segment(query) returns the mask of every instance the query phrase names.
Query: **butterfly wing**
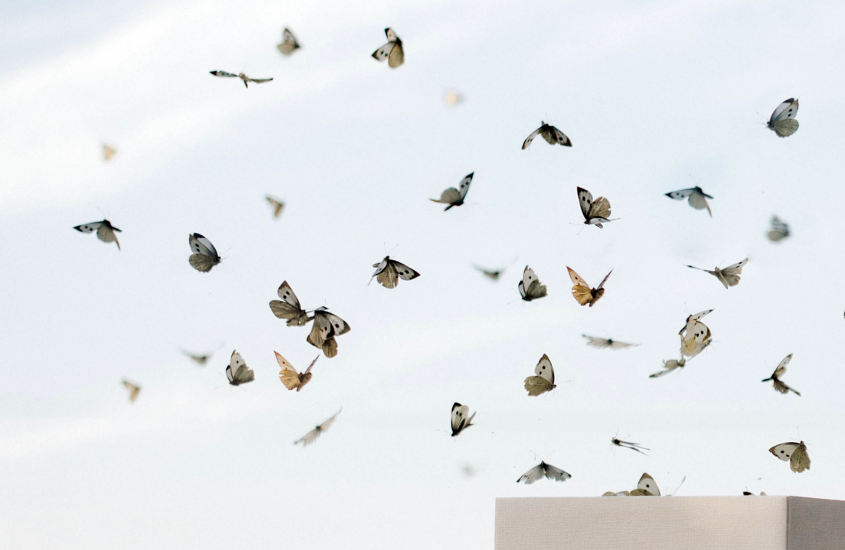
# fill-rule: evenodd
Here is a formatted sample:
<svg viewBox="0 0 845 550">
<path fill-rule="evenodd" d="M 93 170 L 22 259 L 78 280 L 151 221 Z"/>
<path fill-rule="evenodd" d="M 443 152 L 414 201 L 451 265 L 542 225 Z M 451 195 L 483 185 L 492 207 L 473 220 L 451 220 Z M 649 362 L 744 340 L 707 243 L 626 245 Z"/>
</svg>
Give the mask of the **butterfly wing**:
<svg viewBox="0 0 845 550">
<path fill-rule="evenodd" d="M 650 495 L 657 496 L 661 496 L 660 491 L 656 483 L 652 477 L 649 474 L 645 473 L 641 477 L 637 485 L 637 489 L 648 492 Z"/>
<path fill-rule="evenodd" d="M 666 196 L 675 200 L 683 200 L 687 198 L 694 192 L 695 188 L 687 188 L 689 189 L 684 189 L 671 192 L 665 194 Z"/>
<path fill-rule="evenodd" d="M 115 242 L 120 250 L 120 245 L 117 239 L 115 231 L 121 231 L 118 229 L 113 227 L 107 220 L 103 220 L 101 224 L 97 229 L 97 235 L 98 239 L 106 243 Z"/>
<path fill-rule="evenodd" d="M 551 140 L 545 134 L 544 137 L 551 144 L 559 143 L 562 146 L 571 147 L 572 143 L 570 139 L 560 130 L 553 126 L 549 126 L 549 134 L 552 139 Z"/>
<path fill-rule="evenodd" d="M 748 263 L 748 257 L 740 262 L 727 267 L 718 271 L 721 275 L 720 279 L 726 287 L 736 286 L 740 281 L 741 277 L 739 276 L 742 272 L 742 267 Z"/>
<path fill-rule="evenodd" d="M 263 83 L 268 82 L 273 80 L 273 78 L 259 79 L 255 79 L 246 77 L 245 81 L 249 82 L 258 83 Z"/>
<path fill-rule="evenodd" d="M 280 354 L 274 351 L 278 363 L 281 369 L 279 376 L 281 381 L 288 390 L 298 389 L 302 385 L 300 381 L 299 374 L 293 366 Z"/>
<path fill-rule="evenodd" d="M 304 436 L 298 440 L 293 443 L 297 444 L 301 443 L 305 447 L 315 442 L 319 437 L 322 432 L 319 426 L 311 430 Z"/>
<path fill-rule="evenodd" d="M 402 42 L 397 39 L 397 41 L 394 46 L 391 50 L 388 56 L 388 66 L 391 68 L 396 68 L 400 66 L 404 63 L 404 51 L 403 47 Z"/>
<path fill-rule="evenodd" d="M 769 449 L 771 453 L 782 461 L 790 461 L 791 458 L 794 452 L 798 449 L 801 444 L 793 442 L 788 442 L 786 443 L 778 444 Z"/>
<path fill-rule="evenodd" d="M 544 468 L 544 474 L 547 479 L 550 479 L 555 481 L 564 482 L 573 477 L 568 473 L 559 468 L 550 465 L 543 462 Z"/>
<path fill-rule="evenodd" d="M 800 473 L 806 470 L 810 469 L 811 462 L 808 453 L 807 448 L 803 441 L 801 441 L 798 447 L 794 450 L 790 459 L 790 467 L 793 472 Z"/>
<path fill-rule="evenodd" d="M 545 463 L 541 461 L 541 463 L 534 467 L 533 467 L 521 476 L 517 481 L 517 483 L 525 483 L 526 485 L 531 484 L 541 478 L 544 474 L 544 469 Z"/>
<path fill-rule="evenodd" d="M 538 396 L 546 392 L 553 390 L 556 386 L 549 382 L 548 380 L 541 376 L 529 376 L 524 381 L 524 387 L 529 396 Z"/>
<path fill-rule="evenodd" d="M 572 291 L 573 295 L 580 305 L 592 304 L 595 300 L 590 288 L 588 284 L 573 270 L 567 266 L 568 272 L 573 284 Z"/>
<path fill-rule="evenodd" d="M 602 221 L 611 221 L 607 218 L 611 215 L 611 211 L 609 201 L 604 197 L 600 197 L 592 203 L 586 216 L 587 222 L 596 219 Z"/>
<path fill-rule="evenodd" d="M 586 345 L 593 347 L 601 349 L 611 347 L 614 342 L 612 340 L 603 338 L 589 336 L 584 334 L 581 335 L 588 340 Z"/>
<path fill-rule="evenodd" d="M 420 274 L 411 268 L 404 264 L 400 262 L 393 260 L 389 260 L 389 262 L 393 267 L 398 277 L 404 280 L 411 280 L 415 278 L 420 276 Z"/>
<path fill-rule="evenodd" d="M 712 218 L 712 212 L 706 199 L 708 197 L 700 188 L 696 187 L 690 195 L 689 194 L 688 202 L 690 206 L 697 210 L 706 209 Z"/>
<path fill-rule="evenodd" d="M 449 205 L 443 210 L 447 210 L 454 206 L 458 206 L 462 204 L 461 194 L 457 189 L 453 188 L 448 188 L 442 192 L 440 199 L 430 199 L 431 201 Z"/>
<path fill-rule="evenodd" d="M 452 436 L 456 436 L 468 425 L 467 418 L 469 411 L 468 406 L 455 402 L 452 407 L 451 418 Z"/>
<path fill-rule="evenodd" d="M 577 192 L 579 200 L 579 205 L 585 220 L 589 221 L 590 217 L 590 211 L 593 200 L 591 193 L 587 190 L 577 186 Z"/>
<path fill-rule="evenodd" d="M 530 146 L 534 139 L 538 136 L 545 125 L 544 125 L 539 128 L 530 134 L 524 141 L 522 146 L 522 150 L 524 150 Z"/>
<path fill-rule="evenodd" d="M 550 384 L 554 385 L 555 377 L 554 372 L 551 361 L 545 353 L 539 361 L 535 368 L 535 374 L 547 380 Z"/>
<path fill-rule="evenodd" d="M 210 74 L 215 75 L 213 76 L 232 78 L 238 77 L 238 75 L 230 73 L 223 71 L 210 71 Z"/>
<path fill-rule="evenodd" d="M 459 187 L 460 198 L 462 202 L 467 194 L 474 176 L 474 172 L 464 177 L 460 182 Z"/>
</svg>

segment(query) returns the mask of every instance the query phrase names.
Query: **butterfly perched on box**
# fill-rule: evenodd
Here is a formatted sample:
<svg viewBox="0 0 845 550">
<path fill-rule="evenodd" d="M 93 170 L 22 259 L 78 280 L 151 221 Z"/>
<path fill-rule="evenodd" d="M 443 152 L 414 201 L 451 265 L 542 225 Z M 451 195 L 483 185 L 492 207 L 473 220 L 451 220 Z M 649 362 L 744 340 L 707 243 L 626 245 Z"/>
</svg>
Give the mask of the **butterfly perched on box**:
<svg viewBox="0 0 845 550">
<path fill-rule="evenodd" d="M 282 36 L 282 40 L 277 46 L 278 51 L 286 56 L 290 55 L 297 49 L 301 47 L 292 32 L 288 28 L 284 28 Z"/>
<path fill-rule="evenodd" d="M 530 302 L 530 301 L 547 296 L 547 287 L 541 284 L 534 271 L 527 265 L 524 270 L 522 279 L 518 284 L 518 289 L 521 296 L 522 300 Z"/>
<path fill-rule="evenodd" d="M 281 369 L 279 376 L 281 381 L 289 391 L 294 389 L 298 392 L 312 379 L 311 369 L 319 358 L 319 354 L 304 372 L 300 373 L 280 354 L 274 351 L 278 363 Z"/>
<path fill-rule="evenodd" d="M 604 295 L 605 290 L 603 286 L 613 271 L 609 272 L 596 288 L 590 288 L 586 281 L 582 278 L 573 270 L 567 266 L 570 278 L 573 283 L 572 292 L 574 297 L 581 306 L 588 305 L 591 307 Z"/>
<path fill-rule="evenodd" d="M 770 377 L 762 380 L 762 382 L 772 381 L 775 390 L 782 394 L 786 394 L 791 391 L 800 397 L 801 394 L 783 382 L 779 379 L 786 374 L 787 366 L 791 360 L 793 354 L 788 354 L 780 363 Z"/>
<path fill-rule="evenodd" d="M 573 476 L 561 469 L 541 461 L 541 463 L 529 470 L 518 479 L 517 483 L 531 484 L 543 477 L 556 481 L 565 482 Z"/>
<path fill-rule="evenodd" d="M 766 126 L 773 131 L 781 138 L 787 137 L 795 133 L 799 127 L 799 122 L 794 118 L 797 114 L 799 103 L 797 99 L 789 98 L 781 103 L 773 112 Z"/>
<path fill-rule="evenodd" d="M 380 263 L 372 264 L 376 269 L 371 278 L 376 278 L 377 282 L 386 288 L 391 289 L 395 288 L 398 284 L 400 278 L 407 281 L 417 278 L 421 275 L 413 269 L 402 263 L 392 259 L 387 255 Z"/>
<path fill-rule="evenodd" d="M 273 300 L 269 302 L 269 306 L 274 315 L 278 318 L 287 320 L 287 326 L 304 326 L 312 319 L 301 306 L 299 301 L 287 281 L 283 281 L 277 291 L 280 300 Z"/>
<path fill-rule="evenodd" d="M 378 61 L 383 61 L 387 59 L 389 68 L 396 68 L 400 66 L 404 63 L 404 51 L 402 41 L 391 28 L 386 28 L 385 32 L 388 42 L 376 50 L 371 56 Z"/>
<path fill-rule="evenodd" d="M 541 126 L 527 137 L 524 141 L 522 146 L 522 150 L 527 149 L 538 135 L 551 145 L 559 144 L 559 145 L 567 147 L 572 147 L 572 142 L 562 131 L 553 126 L 541 121 Z"/>
<path fill-rule="evenodd" d="M 769 449 L 772 454 L 781 460 L 790 462 L 790 469 L 794 472 L 799 473 L 810 469 L 811 463 L 805 443 L 802 440 L 800 443 L 788 442 L 776 445 Z"/>
<path fill-rule="evenodd" d="M 529 396 L 538 396 L 546 392 L 551 391 L 556 388 L 554 370 L 548 356 L 544 354 L 539 361 L 535 368 L 535 375 L 527 377 L 524 381 L 524 387 L 527 391 Z"/>
<path fill-rule="evenodd" d="M 713 270 L 709 270 L 689 265 L 686 266 L 698 270 L 704 271 L 716 277 L 724 286 L 727 289 L 738 284 L 741 279 L 740 275 L 744 266 L 749 262 L 748 257 L 746 259 L 722 269 L 717 267 Z"/>
<path fill-rule="evenodd" d="M 219 264 L 222 260 L 213 244 L 205 237 L 197 232 L 189 236 L 189 244 L 193 252 L 189 258 L 190 265 L 195 269 L 201 272 L 209 272 L 214 266 Z"/>
<path fill-rule="evenodd" d="M 668 197 L 675 200 L 682 200 L 687 199 L 690 206 L 697 210 L 706 209 L 712 218 L 712 212 L 706 199 L 713 199 L 713 197 L 704 193 L 700 187 L 696 186 L 697 187 L 674 191 L 664 194 Z"/>
<path fill-rule="evenodd" d="M 74 229 L 83 233 L 88 233 L 95 232 L 99 240 L 106 243 L 115 242 L 120 251 L 120 245 L 115 232 L 121 232 L 121 230 L 113 226 L 109 220 L 105 219 L 97 222 L 92 222 L 75 226 Z"/>
<path fill-rule="evenodd" d="M 458 189 L 453 188 L 449 188 L 443 191 L 439 199 L 430 199 L 431 201 L 448 205 L 443 209 L 446 211 L 455 206 L 462 206 L 471 184 L 474 174 L 473 172 L 463 178 L 460 183 Z"/>
<path fill-rule="evenodd" d="M 325 356 L 329 358 L 336 357 L 338 350 L 337 343 L 335 338 L 352 330 L 345 321 L 336 315 L 330 313 L 326 307 L 320 307 L 315 310 L 313 318 L 314 322 L 311 332 L 307 338 L 307 342 L 322 350 Z"/>
<path fill-rule="evenodd" d="M 226 375 L 230 385 L 237 386 L 254 381 L 255 376 L 254 371 L 248 368 L 242 357 L 237 351 L 234 350 L 230 358 L 230 362 L 226 369 Z"/>
<path fill-rule="evenodd" d="M 641 477 L 638 483 L 637 488 L 631 491 L 611 492 L 606 492 L 601 496 L 661 496 L 660 491 L 655 481 L 648 473 L 644 473 Z"/>
<path fill-rule="evenodd" d="M 604 197 L 598 197 L 594 201 L 590 191 L 577 186 L 577 191 L 580 207 L 585 220 L 584 224 L 591 224 L 603 229 L 602 223 L 606 223 L 617 219 L 609 219 L 611 212 L 611 208 L 608 200 Z"/>
<path fill-rule="evenodd" d="M 475 416 L 477 411 L 470 416 L 468 406 L 455 402 L 452 407 L 451 412 L 451 419 L 452 437 L 459 435 L 464 429 L 466 429 L 472 425 L 471 423 Z"/>
<path fill-rule="evenodd" d="M 329 429 L 342 410 L 341 409 L 331 417 L 315 427 L 314 429 L 308 432 L 305 436 L 294 442 L 294 444 L 302 444 L 304 448 L 315 442 L 319 438 L 321 434 Z"/>
</svg>

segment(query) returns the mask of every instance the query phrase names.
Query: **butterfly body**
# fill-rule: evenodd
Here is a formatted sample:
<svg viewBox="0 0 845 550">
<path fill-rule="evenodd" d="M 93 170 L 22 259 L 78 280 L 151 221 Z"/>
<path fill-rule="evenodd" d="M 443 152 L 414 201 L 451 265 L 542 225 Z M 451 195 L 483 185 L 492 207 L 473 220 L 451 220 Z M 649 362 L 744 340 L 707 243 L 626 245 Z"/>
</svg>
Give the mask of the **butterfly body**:
<svg viewBox="0 0 845 550">
<path fill-rule="evenodd" d="M 529 396 L 538 396 L 546 392 L 549 392 L 556 388 L 554 370 L 548 357 L 545 353 L 539 361 L 535 369 L 535 376 L 530 376 L 525 379 L 524 383 L 524 387 L 527 391 Z"/>
<path fill-rule="evenodd" d="M 780 104 L 773 112 L 767 124 L 768 128 L 773 131 L 781 138 L 788 137 L 797 131 L 799 124 L 795 117 L 797 114 L 799 103 L 797 99 L 789 98 Z"/>
<path fill-rule="evenodd" d="M 74 229 L 80 232 L 85 233 L 95 232 L 99 240 L 106 243 L 115 242 L 120 251 L 120 245 L 115 232 L 122 232 L 121 230 L 113 226 L 109 220 L 105 219 L 98 222 L 92 222 L 75 226 Z"/>
<path fill-rule="evenodd" d="M 402 41 L 391 28 L 386 28 L 385 32 L 388 42 L 376 50 L 371 56 L 378 61 L 383 61 L 387 59 L 389 68 L 396 68 L 400 66 L 404 63 L 404 51 Z"/>
<path fill-rule="evenodd" d="M 282 40 L 277 46 L 278 51 L 286 56 L 290 55 L 297 49 L 301 47 L 292 33 L 288 28 L 284 28 L 282 36 Z"/>
<path fill-rule="evenodd" d="M 335 338 L 350 331 L 349 325 L 341 318 L 331 313 L 324 307 L 319 307 L 314 312 L 314 323 L 311 331 L 306 341 L 319 349 L 322 349 L 325 356 L 331 358 L 337 355 L 337 344 Z"/>
<path fill-rule="evenodd" d="M 547 296 L 547 287 L 541 284 L 534 271 L 529 266 L 525 266 L 522 280 L 518 284 L 518 290 L 521 296 L 522 300 L 530 302 L 530 301 Z"/>
<path fill-rule="evenodd" d="M 288 390 L 295 390 L 298 392 L 311 380 L 312 376 L 311 369 L 319 358 L 319 354 L 304 372 L 300 373 L 280 354 L 274 351 L 278 363 L 281 369 L 279 376 L 281 381 Z"/>
<path fill-rule="evenodd" d="M 209 272 L 214 266 L 219 264 L 222 260 L 211 242 L 200 233 L 195 233 L 189 236 L 189 244 L 193 253 L 189 258 L 190 265 L 200 272 Z"/>
<path fill-rule="evenodd" d="M 802 440 L 800 443 L 790 442 L 780 444 L 772 447 L 769 451 L 780 460 L 790 462 L 790 469 L 794 472 L 799 473 L 810 469 L 811 463 L 805 443 Z"/>
<path fill-rule="evenodd" d="M 225 372 L 230 385 L 237 386 L 254 381 L 254 371 L 248 368 L 241 355 L 234 350 L 230 358 L 230 363 Z"/>
<path fill-rule="evenodd" d="M 608 273 L 599 285 L 595 288 L 590 288 L 586 281 L 582 278 L 573 270 L 567 266 L 570 278 L 573 283 L 572 291 L 573 295 L 580 305 L 589 305 L 591 308 L 604 294 L 605 290 L 603 286 L 606 281 L 609 277 L 612 271 Z"/>
<path fill-rule="evenodd" d="M 447 211 L 455 206 L 462 206 L 474 176 L 474 172 L 466 176 L 460 183 L 458 189 L 453 188 L 449 188 L 443 191 L 439 199 L 429 199 L 433 202 L 447 204 L 443 211 Z"/>
<path fill-rule="evenodd" d="M 304 326 L 312 319 L 302 308 L 298 299 L 287 282 L 285 280 L 276 292 L 281 300 L 272 300 L 269 304 L 271 310 L 276 317 L 287 320 L 287 326 Z"/>
<path fill-rule="evenodd" d="M 244 85 L 248 88 L 248 82 L 261 83 L 268 82 L 273 80 L 273 78 L 261 79 L 254 79 L 249 77 L 243 73 L 235 74 L 217 70 L 218 71 L 210 71 L 210 75 L 211 74 L 215 76 L 229 78 L 239 78 L 243 81 Z"/>
<path fill-rule="evenodd" d="M 769 378 L 761 380 L 763 382 L 772 381 L 775 390 L 782 394 L 786 394 L 791 391 L 800 397 L 801 394 L 780 380 L 780 378 L 787 372 L 787 366 L 791 360 L 793 354 L 790 354 L 784 358 Z"/>
<path fill-rule="evenodd" d="M 744 266 L 749 262 L 748 257 L 740 262 L 722 269 L 717 266 L 713 271 L 695 267 L 696 266 L 686 265 L 688 267 L 706 272 L 714 276 L 723 284 L 726 289 L 738 285 L 741 279 L 740 275 Z"/>
<path fill-rule="evenodd" d="M 713 197 L 704 193 L 700 187 L 696 186 L 696 187 L 671 192 L 664 194 L 668 197 L 675 200 L 682 200 L 687 199 L 690 206 L 697 210 L 706 209 L 712 218 L 712 213 L 706 199 L 713 199 Z"/>
<path fill-rule="evenodd" d="M 531 484 L 543 477 L 554 480 L 555 481 L 564 482 L 571 478 L 571 474 L 566 472 L 561 469 L 541 461 L 541 463 L 532 468 L 520 477 L 516 482 L 519 483 Z"/>
<path fill-rule="evenodd" d="M 456 402 L 453 405 L 451 411 L 451 424 L 452 432 L 451 436 L 454 437 L 460 434 L 465 429 L 471 426 L 471 423 L 475 416 L 477 411 L 470 416 L 469 415 L 469 407 Z"/>
<path fill-rule="evenodd" d="M 541 121 L 541 126 L 526 138 L 522 146 L 522 150 L 524 150 L 530 146 L 533 141 L 538 135 L 540 136 L 551 145 L 559 144 L 559 145 L 567 147 L 572 147 L 572 141 L 561 131 L 553 126 Z"/>
<path fill-rule="evenodd" d="M 395 288 L 398 284 L 400 278 L 404 280 L 411 280 L 421 275 L 408 266 L 386 256 L 380 263 L 372 264 L 376 269 L 371 279 L 376 278 L 378 283 L 386 288 L 391 289 Z"/>
</svg>

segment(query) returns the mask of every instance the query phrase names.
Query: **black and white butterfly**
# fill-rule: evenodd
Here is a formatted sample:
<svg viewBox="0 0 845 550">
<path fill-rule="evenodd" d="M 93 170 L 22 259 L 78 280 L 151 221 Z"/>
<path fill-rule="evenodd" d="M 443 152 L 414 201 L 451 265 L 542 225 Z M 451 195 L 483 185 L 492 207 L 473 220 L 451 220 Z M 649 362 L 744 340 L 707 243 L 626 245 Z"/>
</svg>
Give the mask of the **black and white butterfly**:
<svg viewBox="0 0 845 550">
<path fill-rule="evenodd" d="M 388 42 L 376 50 L 372 55 L 373 58 L 380 61 L 388 60 L 388 64 L 390 68 L 396 68 L 400 66 L 404 63 L 404 51 L 402 41 L 391 28 L 386 28 L 385 32 Z"/>
<path fill-rule="evenodd" d="M 741 279 L 742 268 L 749 262 L 748 257 L 742 261 L 722 269 L 717 267 L 713 270 L 709 270 L 689 265 L 686 266 L 698 270 L 704 271 L 714 276 L 723 284 L 726 289 L 738 285 Z"/>
<path fill-rule="evenodd" d="M 230 363 L 227 367 L 225 372 L 230 384 L 230 385 L 237 386 L 254 381 L 255 378 L 254 371 L 248 368 L 245 362 L 241 356 L 237 351 L 233 351 L 230 359 Z"/>
<path fill-rule="evenodd" d="M 475 416 L 477 411 L 470 416 L 469 415 L 469 407 L 456 402 L 453 405 L 451 411 L 451 419 L 452 437 L 459 435 L 463 430 L 471 426 L 471 423 Z"/>
<path fill-rule="evenodd" d="M 543 477 L 556 481 L 564 482 L 571 478 L 571 474 L 566 472 L 561 469 L 541 461 L 541 463 L 532 468 L 520 477 L 516 482 L 519 483 L 531 484 Z"/>
<path fill-rule="evenodd" d="M 450 187 L 442 192 L 440 199 L 430 199 L 431 201 L 449 205 L 443 210 L 446 211 L 455 206 L 460 206 L 464 204 L 464 201 L 470 187 L 474 174 L 474 172 L 465 177 L 459 184 L 459 189 L 452 188 Z"/>
<path fill-rule="evenodd" d="M 621 349 L 629 347 L 639 346 L 641 344 L 632 344 L 618 341 L 611 339 L 590 336 L 583 334 L 581 335 L 588 340 L 586 345 L 600 349 L 602 348 Z"/>
<path fill-rule="evenodd" d="M 301 306 L 299 301 L 289 284 L 285 280 L 277 290 L 277 294 L 281 300 L 273 300 L 269 302 L 270 309 L 277 318 L 286 319 L 288 326 L 304 326 L 312 319 Z"/>
<path fill-rule="evenodd" d="M 292 33 L 288 28 L 284 28 L 282 36 L 282 40 L 277 46 L 277 48 L 283 55 L 288 56 L 301 47 Z"/>
<path fill-rule="evenodd" d="M 535 368 L 535 375 L 527 377 L 524 381 L 524 389 L 528 392 L 528 396 L 538 396 L 546 392 L 549 392 L 556 388 L 555 381 L 555 373 L 551 362 L 548 356 L 544 354 L 539 361 Z"/>
<path fill-rule="evenodd" d="M 704 193 L 700 187 L 696 186 L 697 187 L 670 192 L 665 194 L 666 196 L 675 200 L 681 200 L 688 198 L 689 205 L 698 210 L 706 209 L 712 218 L 712 213 L 706 199 L 712 199 L 713 197 Z"/>
<path fill-rule="evenodd" d="M 796 132 L 799 127 L 799 122 L 794 118 L 797 114 L 799 103 L 797 99 L 789 98 L 780 104 L 773 112 L 766 126 L 773 131 L 780 137 L 787 137 Z"/>
<path fill-rule="evenodd" d="M 611 208 L 608 200 L 604 197 L 598 197 L 594 201 L 590 191 L 577 186 L 577 191 L 580 207 L 585 220 L 584 224 L 593 224 L 602 229 L 602 223 L 606 223 L 613 220 L 609 219 L 611 212 Z"/>
<path fill-rule="evenodd" d="M 523 273 L 523 278 L 518 284 L 518 289 L 521 296 L 522 300 L 530 302 L 530 301 L 547 296 L 547 287 L 541 284 L 534 271 L 528 266 L 526 266 Z"/>
<path fill-rule="evenodd" d="M 314 322 L 311 332 L 307 338 L 307 342 L 323 351 L 324 355 L 329 358 L 336 357 L 338 348 L 335 338 L 352 330 L 347 323 L 339 317 L 331 313 L 324 307 L 315 309 L 313 318 Z"/>
<path fill-rule="evenodd" d="M 115 227 L 106 218 L 105 220 L 75 226 L 74 229 L 80 232 L 87 233 L 96 232 L 98 239 L 106 243 L 115 242 L 119 250 L 120 249 L 120 245 L 115 233 L 116 232 L 121 232 L 121 230 Z"/>
<path fill-rule="evenodd" d="M 189 244 L 193 253 L 189 258 L 190 265 L 195 269 L 202 272 L 208 272 L 222 261 L 216 249 L 208 239 L 199 233 L 195 233 L 189 236 Z"/>
<path fill-rule="evenodd" d="M 249 77 L 243 73 L 235 74 L 230 73 L 223 71 L 210 71 L 210 74 L 220 77 L 233 78 L 239 78 L 243 81 L 244 85 L 248 88 L 248 82 L 261 83 L 268 82 L 273 80 L 273 78 L 261 79 L 254 79 Z"/>
<path fill-rule="evenodd" d="M 684 356 L 692 358 L 702 351 L 712 340 L 712 334 L 709 328 L 700 320 L 705 316 L 715 310 L 712 309 L 703 311 L 693 315 L 688 316 L 686 324 L 679 332 L 681 339 L 681 349 L 682 357 Z"/>
<path fill-rule="evenodd" d="M 305 436 L 294 442 L 294 444 L 302 444 L 304 448 L 315 442 L 321 434 L 329 429 L 342 410 L 341 409 L 331 417 L 315 427 L 314 429 L 308 432 Z"/>
<path fill-rule="evenodd" d="M 376 278 L 379 284 L 389 289 L 395 288 L 398 284 L 399 279 L 411 280 L 421 275 L 413 269 L 402 263 L 392 259 L 387 255 L 381 262 L 373 265 L 376 269 L 371 278 Z"/>
<path fill-rule="evenodd" d="M 771 228 L 767 233 L 767 238 L 773 242 L 777 242 L 789 236 L 790 234 L 788 224 L 780 219 L 774 214 L 770 222 Z"/>
<path fill-rule="evenodd" d="M 522 146 L 522 151 L 529 147 L 535 138 L 539 135 L 551 145 L 559 144 L 568 147 L 572 147 L 572 141 L 561 131 L 553 126 L 541 121 L 541 126 L 526 138 Z"/>
<path fill-rule="evenodd" d="M 761 380 L 763 382 L 772 381 L 774 389 L 782 394 L 786 394 L 790 391 L 794 392 L 796 395 L 800 396 L 801 394 L 780 380 L 780 379 L 786 372 L 787 366 L 791 360 L 793 354 L 790 354 L 784 358 L 769 378 Z"/>
<path fill-rule="evenodd" d="M 800 443 L 788 442 L 776 445 L 769 449 L 772 454 L 781 460 L 790 462 L 790 467 L 793 472 L 799 473 L 810 469 L 811 463 L 808 453 L 807 447 L 802 440 Z"/>
</svg>

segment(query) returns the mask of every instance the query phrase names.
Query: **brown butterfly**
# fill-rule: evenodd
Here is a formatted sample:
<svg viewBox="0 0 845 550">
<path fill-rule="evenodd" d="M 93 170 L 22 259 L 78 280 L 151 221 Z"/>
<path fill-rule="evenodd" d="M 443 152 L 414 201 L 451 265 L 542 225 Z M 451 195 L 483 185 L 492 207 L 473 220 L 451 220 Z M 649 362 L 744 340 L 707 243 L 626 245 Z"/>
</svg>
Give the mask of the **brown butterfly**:
<svg viewBox="0 0 845 550">
<path fill-rule="evenodd" d="M 597 288 L 593 289 L 573 270 L 567 266 L 570 277 L 574 285 L 572 288 L 573 295 L 580 305 L 588 305 L 591 307 L 602 297 L 605 291 L 603 285 L 609 277 L 613 270 L 607 274 Z"/>
<path fill-rule="evenodd" d="M 116 149 L 108 145 L 104 144 L 103 147 L 103 157 L 105 161 L 109 161 L 116 153 Z"/>
<path fill-rule="evenodd" d="M 319 355 L 315 358 L 306 370 L 302 373 L 298 373 L 294 367 L 279 353 L 274 351 L 278 363 L 281 368 L 279 376 L 282 383 L 286 386 L 288 390 L 294 390 L 299 391 L 312 379 L 311 369 L 319 358 Z"/>
<path fill-rule="evenodd" d="M 129 396 L 130 402 L 134 403 L 140 393 L 141 387 L 126 380 L 123 380 L 122 382 L 124 386 L 128 389 L 130 393 Z"/>
<path fill-rule="evenodd" d="M 273 198 L 267 195 L 266 198 L 267 202 L 272 206 L 273 210 L 273 218 L 279 218 L 284 208 L 285 203 L 277 199 Z"/>
</svg>

